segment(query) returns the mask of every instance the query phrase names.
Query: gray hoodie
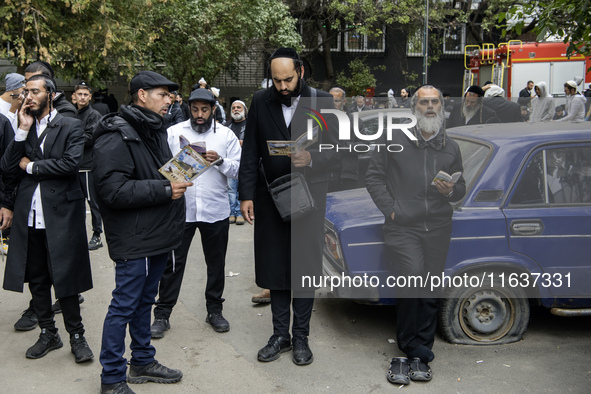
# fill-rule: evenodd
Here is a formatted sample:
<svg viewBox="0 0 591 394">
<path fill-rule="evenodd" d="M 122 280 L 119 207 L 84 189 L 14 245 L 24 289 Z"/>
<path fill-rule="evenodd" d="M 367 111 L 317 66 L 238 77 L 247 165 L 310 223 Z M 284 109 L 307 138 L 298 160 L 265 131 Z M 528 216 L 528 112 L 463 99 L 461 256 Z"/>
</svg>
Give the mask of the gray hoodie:
<svg viewBox="0 0 591 394">
<path fill-rule="evenodd" d="M 534 98 L 531 103 L 532 103 L 533 111 L 531 117 L 531 122 L 547 122 L 551 120 L 554 114 L 555 109 L 553 96 L 548 93 L 548 88 L 546 82 L 541 81 L 536 84 L 540 91 L 540 95 Z"/>
</svg>

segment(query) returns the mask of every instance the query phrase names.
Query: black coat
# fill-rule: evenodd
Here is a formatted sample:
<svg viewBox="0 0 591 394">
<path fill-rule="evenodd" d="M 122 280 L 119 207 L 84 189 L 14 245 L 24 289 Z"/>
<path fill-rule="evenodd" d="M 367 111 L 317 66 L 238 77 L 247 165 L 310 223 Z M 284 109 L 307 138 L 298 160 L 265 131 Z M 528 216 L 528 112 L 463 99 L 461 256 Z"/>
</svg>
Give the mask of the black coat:
<svg viewBox="0 0 591 394">
<path fill-rule="evenodd" d="M 485 97 L 483 101 L 483 105 L 491 109 L 495 112 L 501 123 L 520 122 L 521 120 L 521 110 L 519 104 L 516 103 L 499 96 L 494 97 Z"/>
<path fill-rule="evenodd" d="M 480 108 L 472 118 L 466 123 L 465 118 L 462 112 L 462 104 L 460 101 L 454 108 L 446 122 L 446 128 L 450 128 L 462 126 L 467 125 L 472 125 L 494 123 L 500 123 L 496 113 L 491 109 L 483 105 L 482 104 Z"/>
<path fill-rule="evenodd" d="M 92 166 L 92 150 L 94 142 L 93 134 L 96 127 L 97 126 L 102 115 L 88 104 L 86 107 L 77 110 L 77 117 L 83 123 L 85 140 L 84 145 L 83 159 L 80 168 L 86 170 L 90 170 Z"/>
<path fill-rule="evenodd" d="M 269 192 L 259 164 L 261 160 L 268 183 L 295 170 L 287 156 L 269 156 L 267 140 L 294 140 L 306 131 L 307 110 L 302 102 L 311 96 L 311 89 L 302 83 L 301 98 L 291 122 L 290 128 L 286 127 L 280 103 L 275 99 L 272 89 L 261 90 L 255 93 L 249 112 L 242 151 L 238 190 L 241 201 L 254 200 L 255 218 L 255 268 L 256 282 L 258 286 L 274 290 L 297 289 L 301 286 L 300 275 L 321 275 L 324 217 L 329 167 L 336 162 L 336 155 L 331 152 L 319 152 L 317 146 L 313 146 L 308 149 L 312 157 L 312 166 L 297 170 L 304 173 L 311 193 L 317 205 L 317 211 L 291 223 L 282 222 Z M 333 96 L 321 91 L 317 91 L 318 100 L 316 109 L 319 113 L 321 107 L 334 109 Z M 333 133 L 320 133 L 321 143 L 336 143 L 336 118 L 334 123 L 329 123 L 328 127 Z M 326 116 L 327 122 L 332 122 L 335 116 Z M 295 270 L 293 276 L 291 272 L 292 265 Z"/>
<path fill-rule="evenodd" d="M 97 200 L 105 227 L 105 232 L 111 258 L 115 261 L 153 256 L 171 251 L 180 245 L 184 229 L 185 217 L 184 197 L 176 200 L 171 200 L 170 182 L 159 173 L 158 169 L 172 157 L 167 141 L 166 131 L 162 128 L 154 129 L 146 122 L 141 110 L 134 106 L 121 106 L 120 115 L 110 114 L 102 118 L 95 132 L 95 141 L 93 155 L 93 176 L 98 196 Z M 153 116 L 159 116 L 152 112 Z"/>
<path fill-rule="evenodd" d="M 6 208 L 12 211 L 14 210 L 14 203 L 12 193 L 15 186 L 15 182 L 18 183 L 18 178 L 14 176 L 10 177 L 8 173 L 2 177 L 0 184 L 0 204 L 1 208 Z M 8 118 L 1 114 L 0 115 L 0 160 L 11 141 L 14 140 L 14 131 Z"/>
<path fill-rule="evenodd" d="M 57 92 L 56 97 L 53 102 L 53 106 L 61 115 L 66 117 L 77 118 L 77 114 L 76 107 L 66 99 L 64 92 Z"/>
<path fill-rule="evenodd" d="M 3 289 L 22 292 L 25 279 L 28 237 L 28 218 L 35 189 L 40 186 L 46 230 L 48 251 L 55 294 L 58 299 L 83 292 L 92 288 L 92 280 L 85 225 L 85 201 L 78 177 L 78 171 L 82 157 L 84 138 L 81 121 L 58 114 L 48 123 L 43 152 L 39 149 L 33 158 L 33 152 L 38 139 L 35 125 L 32 126 L 25 141 L 12 141 L 2 159 L 2 169 L 4 173 L 17 173 L 21 180 L 16 193 L 10 247 L 6 265 Z M 25 155 L 34 162 L 33 174 L 29 174 L 19 168 L 19 162 Z"/>
</svg>

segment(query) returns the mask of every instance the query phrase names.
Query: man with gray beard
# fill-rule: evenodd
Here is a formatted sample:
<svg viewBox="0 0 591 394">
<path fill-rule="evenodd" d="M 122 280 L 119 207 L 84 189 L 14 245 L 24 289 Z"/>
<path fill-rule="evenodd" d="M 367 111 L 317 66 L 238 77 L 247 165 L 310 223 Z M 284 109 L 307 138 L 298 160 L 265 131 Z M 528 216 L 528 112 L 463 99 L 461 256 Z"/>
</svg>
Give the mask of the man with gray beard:
<svg viewBox="0 0 591 394">
<path fill-rule="evenodd" d="M 458 144 L 445 134 L 443 109 L 443 97 L 440 91 L 432 86 L 424 85 L 411 98 L 411 110 L 417 119 L 417 125 L 412 130 L 417 141 L 412 140 L 403 133 L 394 133 L 391 143 L 400 145 L 404 148 L 396 153 L 383 149 L 374 151 L 366 175 L 366 186 L 374 202 L 385 216 L 384 235 L 387 251 L 392 263 L 393 273 L 396 277 L 422 277 L 424 281 L 428 275 L 437 275 L 443 272 L 450 241 L 453 209 L 450 203 L 462 200 L 466 190 L 463 175 L 454 183 L 434 179 L 439 170 L 451 174 L 463 171 L 462 160 Z M 420 280 L 415 287 L 396 288 L 397 308 L 397 345 L 406 357 L 393 357 L 387 376 L 388 381 L 394 384 L 409 384 L 411 379 L 417 381 L 430 381 L 433 374 L 428 364 L 434 359 L 433 346 L 437 322 L 439 290 L 420 289 Z"/>
<path fill-rule="evenodd" d="M 215 166 L 192 181 L 193 185 L 185 193 L 186 216 L 184 233 L 181 246 L 174 251 L 174 256 L 170 256 L 159 286 L 159 295 L 154 312 L 154 321 L 151 327 L 152 338 L 162 338 L 170 326 L 169 320 L 172 310 L 178 299 L 190 245 L 197 229 L 199 230 L 207 269 L 207 280 L 205 292 L 207 316 L 205 321 L 211 325 L 216 332 L 225 332 L 230 330 L 229 322 L 222 315 L 223 292 L 225 281 L 225 260 L 228 242 L 230 208 L 227 191 L 228 178 L 237 178 L 240 161 L 241 149 L 239 141 L 230 129 L 214 121 L 216 102 L 212 93 L 205 89 L 195 89 L 188 100 L 192 118 L 168 128 L 168 143 L 173 154 L 177 154 L 182 148 L 181 135 L 191 143 L 200 143 L 205 145 L 204 158 Z"/>
<path fill-rule="evenodd" d="M 483 106 L 484 90 L 477 85 L 471 85 L 466 91 L 462 105 L 456 106 L 450 115 L 446 125 L 448 129 L 454 127 L 469 125 L 492 123 L 501 123 L 495 112 L 487 106 Z"/>
</svg>

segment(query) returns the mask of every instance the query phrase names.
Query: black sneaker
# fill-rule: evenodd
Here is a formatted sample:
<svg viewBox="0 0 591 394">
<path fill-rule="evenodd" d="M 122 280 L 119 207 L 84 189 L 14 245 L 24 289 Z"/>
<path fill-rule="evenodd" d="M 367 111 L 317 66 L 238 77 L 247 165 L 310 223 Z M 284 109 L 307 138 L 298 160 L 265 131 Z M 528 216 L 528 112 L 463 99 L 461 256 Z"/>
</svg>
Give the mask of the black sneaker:
<svg viewBox="0 0 591 394">
<path fill-rule="evenodd" d="M 58 334 L 47 330 L 46 328 L 43 328 L 39 337 L 38 341 L 33 346 L 28 349 L 26 353 L 26 357 L 32 359 L 37 359 L 45 356 L 49 351 L 61 348 L 63 344 Z"/>
<path fill-rule="evenodd" d="M 221 312 L 219 313 L 209 313 L 206 319 L 206 322 L 212 325 L 214 331 L 219 332 L 226 332 L 230 330 L 230 325 L 228 321 L 223 317 Z"/>
<path fill-rule="evenodd" d="M 74 354 L 76 363 L 80 363 L 86 361 L 91 360 L 94 356 L 86 340 L 83 335 L 79 334 L 75 334 L 70 338 L 71 352 Z"/>
<path fill-rule="evenodd" d="M 269 362 L 278 359 L 281 353 L 289 351 L 292 349 L 290 337 L 284 337 L 274 334 L 270 338 L 267 345 L 260 349 L 257 356 L 258 361 L 265 362 Z"/>
<path fill-rule="evenodd" d="M 14 325 L 14 329 L 18 331 L 29 331 L 35 329 L 38 325 L 38 318 L 35 312 L 31 307 L 23 312 L 21 317 Z"/>
<path fill-rule="evenodd" d="M 313 363 L 313 355 L 309 347 L 308 342 L 308 337 L 301 335 L 297 336 L 294 336 L 292 341 L 293 345 L 293 362 L 297 365 L 307 365 Z"/>
<path fill-rule="evenodd" d="M 135 392 L 131 390 L 127 384 L 127 382 L 123 381 L 124 382 L 120 382 L 112 384 L 101 384 L 101 394 L 135 394 Z"/>
<path fill-rule="evenodd" d="M 151 337 L 156 339 L 165 337 L 164 336 L 164 332 L 169 330 L 170 326 L 169 319 L 165 319 L 155 318 L 153 323 L 151 327 Z"/>
<path fill-rule="evenodd" d="M 52 306 L 52 312 L 56 314 L 62 313 L 61 306 L 59 300 L 56 300 Z M 83 296 L 80 294 L 78 294 L 78 298 L 79 304 L 81 304 L 85 301 Z"/>
<path fill-rule="evenodd" d="M 410 376 L 409 378 L 410 370 L 410 365 L 409 360 L 405 357 L 396 357 L 391 360 L 390 367 L 387 374 L 387 380 L 391 383 L 399 385 L 408 385 L 410 382 Z"/>
<path fill-rule="evenodd" d="M 130 367 L 127 382 L 134 384 L 140 384 L 148 382 L 165 383 L 174 383 L 180 381 L 183 375 L 181 371 L 165 367 L 156 360 L 155 359 L 152 363 L 141 366 L 131 364 Z"/>
<path fill-rule="evenodd" d="M 91 250 L 96 250 L 102 247 L 103 247 L 103 245 L 100 236 L 95 235 L 94 234 L 88 244 L 88 249 Z"/>
<path fill-rule="evenodd" d="M 432 371 L 428 364 L 424 363 L 418 358 L 413 358 L 410 363 L 410 379 L 414 381 L 430 381 L 432 378 Z"/>
</svg>

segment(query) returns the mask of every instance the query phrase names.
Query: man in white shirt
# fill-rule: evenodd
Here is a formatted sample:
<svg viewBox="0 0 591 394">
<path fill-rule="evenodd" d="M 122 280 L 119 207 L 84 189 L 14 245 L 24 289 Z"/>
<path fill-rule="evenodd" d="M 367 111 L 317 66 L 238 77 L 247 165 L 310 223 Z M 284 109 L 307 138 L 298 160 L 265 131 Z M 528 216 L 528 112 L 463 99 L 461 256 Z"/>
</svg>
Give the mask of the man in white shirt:
<svg viewBox="0 0 591 394">
<path fill-rule="evenodd" d="M 584 96 L 577 92 L 577 84 L 575 80 L 570 80 L 564 83 L 564 90 L 566 97 L 566 109 L 567 115 L 556 121 L 583 121 L 585 117 L 585 104 L 586 100 Z"/>
<path fill-rule="evenodd" d="M 0 96 L 0 113 L 4 115 L 8 118 L 15 133 L 18 127 L 17 111 L 21 106 L 23 99 L 21 95 L 25 85 L 25 78 L 23 75 L 15 73 L 8 73 L 5 78 L 6 86 L 5 93 Z"/>
<path fill-rule="evenodd" d="M 223 293 L 225 280 L 225 261 L 228 239 L 230 208 L 227 193 L 227 178 L 237 179 L 240 161 L 241 149 L 239 141 L 231 129 L 214 121 L 215 99 L 212 93 L 205 89 L 195 89 L 188 100 L 192 118 L 168 128 L 168 142 L 173 155 L 181 150 L 181 135 L 191 143 L 205 143 L 206 152 L 203 157 L 214 166 L 193 181 L 194 185 L 188 188 L 185 194 L 186 204 L 186 222 L 182 245 L 169 260 L 159 286 L 159 295 L 154 312 L 154 322 L 151 328 L 152 338 L 162 338 L 166 330 L 170 329 L 169 317 L 178 299 L 188 253 L 195 232 L 199 228 L 207 270 L 207 281 L 205 293 L 207 313 L 206 322 L 210 324 L 216 332 L 228 332 L 231 327 L 222 314 Z"/>
</svg>

